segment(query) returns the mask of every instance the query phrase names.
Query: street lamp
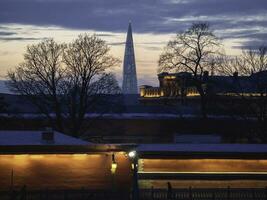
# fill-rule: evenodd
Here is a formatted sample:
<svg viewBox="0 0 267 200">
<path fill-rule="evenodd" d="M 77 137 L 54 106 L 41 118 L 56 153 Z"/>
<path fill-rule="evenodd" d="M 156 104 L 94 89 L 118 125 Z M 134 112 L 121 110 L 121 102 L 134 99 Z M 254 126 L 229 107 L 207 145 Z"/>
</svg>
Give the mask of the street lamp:
<svg viewBox="0 0 267 200">
<path fill-rule="evenodd" d="M 136 158 L 136 151 L 130 151 L 128 154 L 128 155 L 132 160 L 135 156 Z"/>
<path fill-rule="evenodd" d="M 116 155 L 112 154 L 112 158 L 111 169 L 111 173 L 114 174 L 115 174 L 117 168 L 117 164 L 115 160 L 115 156 Z"/>
<path fill-rule="evenodd" d="M 132 161 L 133 177 L 133 184 L 132 199 L 135 200 L 139 200 L 139 194 L 138 177 L 138 156 L 136 151 L 130 151 L 128 154 L 129 157 Z"/>
</svg>

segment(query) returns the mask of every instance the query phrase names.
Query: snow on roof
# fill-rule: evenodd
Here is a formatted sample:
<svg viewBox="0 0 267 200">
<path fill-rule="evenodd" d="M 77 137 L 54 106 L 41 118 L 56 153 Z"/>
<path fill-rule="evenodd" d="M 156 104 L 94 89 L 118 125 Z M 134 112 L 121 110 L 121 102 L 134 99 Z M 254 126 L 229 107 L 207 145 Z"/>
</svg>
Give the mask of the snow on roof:
<svg viewBox="0 0 267 200">
<path fill-rule="evenodd" d="M 48 143 L 42 140 L 42 131 L 0 131 L 0 145 L 5 145 L 9 146 L 18 145 L 65 145 L 87 145 L 90 143 L 79 139 L 75 138 L 56 131 L 54 131 L 54 142 L 52 143 Z"/>
<path fill-rule="evenodd" d="M 218 153 L 267 153 L 267 144 L 142 144 L 138 146 L 136 150 L 139 152 L 174 152 L 172 153 L 178 152 L 176 153 L 183 152 L 192 153 L 194 152 L 199 153 L 203 152 Z"/>
<path fill-rule="evenodd" d="M 177 143 L 183 143 L 190 144 L 188 143 L 195 144 L 216 144 L 221 143 L 221 137 L 220 135 L 210 134 L 175 134 L 174 139 L 176 144 Z"/>
</svg>

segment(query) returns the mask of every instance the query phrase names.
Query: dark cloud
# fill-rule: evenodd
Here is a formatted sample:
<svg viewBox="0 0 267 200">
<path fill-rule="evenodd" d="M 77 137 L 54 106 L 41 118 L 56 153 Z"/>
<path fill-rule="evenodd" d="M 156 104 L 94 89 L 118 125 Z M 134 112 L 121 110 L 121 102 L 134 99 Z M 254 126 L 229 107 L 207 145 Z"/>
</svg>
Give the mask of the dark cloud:
<svg viewBox="0 0 267 200">
<path fill-rule="evenodd" d="M 161 47 L 149 46 L 145 46 L 144 48 L 148 50 L 152 50 L 155 51 L 163 49 Z"/>
<path fill-rule="evenodd" d="M 40 38 L 26 37 L 1 37 L 0 35 L 0 40 L 3 41 L 27 41 L 42 40 L 47 38 Z"/>
<path fill-rule="evenodd" d="M 263 41 L 259 39 L 251 39 L 253 40 L 249 40 L 242 43 L 242 45 L 238 45 L 232 47 L 234 48 L 241 49 L 245 50 L 248 49 L 259 49 L 259 47 L 263 46 L 267 46 L 267 41 Z"/>
<path fill-rule="evenodd" d="M 0 36 L 6 36 L 15 35 L 17 33 L 12 32 L 0 31 Z"/>
<path fill-rule="evenodd" d="M 125 42 L 111 42 L 113 43 L 108 43 L 109 45 L 116 46 L 120 46 L 125 45 Z"/>
<path fill-rule="evenodd" d="M 116 35 L 114 34 L 101 33 L 97 33 L 99 34 L 96 34 L 96 36 L 103 37 L 116 37 Z"/>
<path fill-rule="evenodd" d="M 255 31 L 251 33 L 251 27 L 267 27 L 267 21 L 266 17 L 267 9 L 267 1 L 265 0 L 166 0 L 87 0 L 0 0 L 0 23 L 15 23 L 39 25 L 45 26 L 52 25 L 77 29 L 92 29 L 98 31 L 123 32 L 126 30 L 128 21 L 132 20 L 134 31 L 141 33 L 172 33 L 183 30 L 192 23 L 200 20 L 209 22 L 213 28 L 223 33 L 227 29 L 247 29 L 250 34 L 244 34 L 243 37 L 258 37 L 263 41 L 267 39 L 266 35 Z M 237 38 L 239 34 L 231 33 L 226 33 L 228 38 Z"/>
</svg>

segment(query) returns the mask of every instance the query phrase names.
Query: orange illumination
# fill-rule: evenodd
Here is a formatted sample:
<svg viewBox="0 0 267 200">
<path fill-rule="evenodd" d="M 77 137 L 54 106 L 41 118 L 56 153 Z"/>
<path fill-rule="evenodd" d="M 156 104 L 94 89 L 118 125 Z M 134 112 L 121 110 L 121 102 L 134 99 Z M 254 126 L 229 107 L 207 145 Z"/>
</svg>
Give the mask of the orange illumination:
<svg viewBox="0 0 267 200">
<path fill-rule="evenodd" d="M 73 154 L 73 157 L 74 159 L 83 160 L 87 158 L 87 154 Z"/>
<path fill-rule="evenodd" d="M 256 160 L 234 159 L 181 159 L 177 160 L 167 159 L 142 159 L 142 167 L 144 172 L 245 172 L 249 173 L 258 172 L 267 172 L 267 160 Z"/>
<path fill-rule="evenodd" d="M 43 155 L 30 155 L 30 158 L 35 159 L 40 159 L 44 157 Z"/>
<path fill-rule="evenodd" d="M 175 76 L 165 76 L 164 79 L 175 79 L 177 77 Z"/>
<path fill-rule="evenodd" d="M 14 187 L 21 187 L 24 185 L 31 189 L 41 189 L 45 188 L 52 189 L 62 189 L 67 188 L 72 189 L 84 187 L 93 188 L 109 188 L 112 172 L 116 173 L 116 180 L 118 185 L 123 188 L 130 187 L 131 181 L 131 163 L 128 157 L 127 157 L 122 153 L 116 153 L 116 163 L 112 163 L 112 161 L 107 154 L 99 154 L 40 154 L 36 155 L 32 154 L 14 155 L 0 155 L 0 190 L 7 190 L 10 185 L 10 177 L 12 170 L 14 173 Z"/>
<path fill-rule="evenodd" d="M 19 155 L 14 155 L 14 158 L 17 159 L 24 159 L 29 157 L 30 156 L 26 154 L 23 154 Z M 7 154 L 7 156 L 8 156 L 8 155 Z"/>
<path fill-rule="evenodd" d="M 117 167 L 117 163 L 112 163 L 111 166 L 111 170 L 112 174 L 115 174 Z"/>
</svg>

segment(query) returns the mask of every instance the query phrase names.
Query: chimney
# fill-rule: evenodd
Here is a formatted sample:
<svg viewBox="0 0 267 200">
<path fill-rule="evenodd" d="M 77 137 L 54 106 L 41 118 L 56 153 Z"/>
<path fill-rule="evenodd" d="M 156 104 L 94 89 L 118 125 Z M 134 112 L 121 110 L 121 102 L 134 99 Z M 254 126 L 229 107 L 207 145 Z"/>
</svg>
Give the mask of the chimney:
<svg viewBox="0 0 267 200">
<path fill-rule="evenodd" d="M 238 72 L 234 72 L 233 75 L 234 79 L 237 79 L 238 77 Z"/>
<path fill-rule="evenodd" d="M 53 143 L 54 141 L 54 132 L 52 128 L 48 127 L 43 131 L 42 132 L 41 134 L 42 140 L 43 141 L 47 143 Z"/>
<path fill-rule="evenodd" d="M 209 76 L 209 72 L 208 71 L 204 71 L 203 74 L 203 80 L 206 81 L 207 81 Z"/>
</svg>

